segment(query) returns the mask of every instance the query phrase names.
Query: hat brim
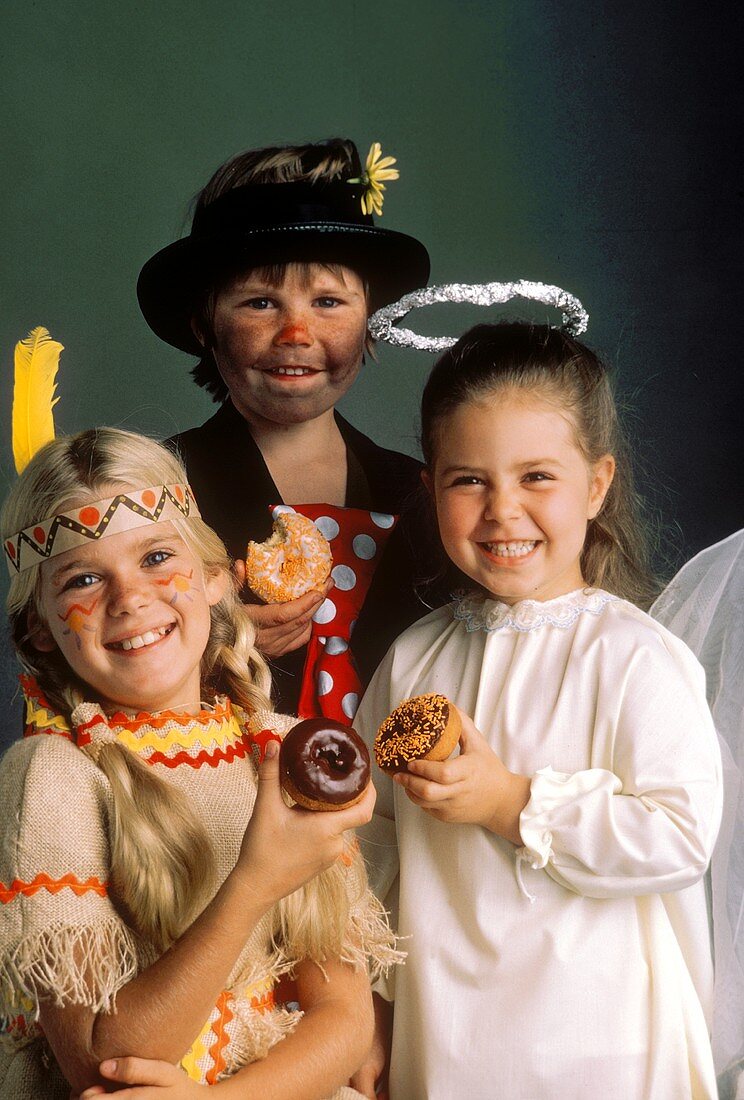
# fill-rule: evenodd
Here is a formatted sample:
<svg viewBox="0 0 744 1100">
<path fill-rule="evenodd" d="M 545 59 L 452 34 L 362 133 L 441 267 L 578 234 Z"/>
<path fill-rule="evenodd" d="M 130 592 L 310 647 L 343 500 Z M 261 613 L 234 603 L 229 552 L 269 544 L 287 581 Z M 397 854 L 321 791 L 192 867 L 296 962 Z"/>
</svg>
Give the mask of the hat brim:
<svg viewBox="0 0 744 1100">
<path fill-rule="evenodd" d="M 192 319 L 199 304 L 225 271 L 250 268 L 275 263 L 302 262 L 339 263 L 352 268 L 368 281 L 370 293 L 370 312 L 395 301 L 404 294 L 427 284 L 430 270 L 429 253 L 418 240 L 407 235 L 373 226 L 334 222 L 308 224 L 287 224 L 244 230 L 229 236 L 225 234 L 203 237 L 186 237 L 160 250 L 143 267 L 137 283 L 137 294 L 141 310 L 150 328 L 165 342 L 192 355 L 202 356 L 203 350 L 192 330 Z"/>
</svg>

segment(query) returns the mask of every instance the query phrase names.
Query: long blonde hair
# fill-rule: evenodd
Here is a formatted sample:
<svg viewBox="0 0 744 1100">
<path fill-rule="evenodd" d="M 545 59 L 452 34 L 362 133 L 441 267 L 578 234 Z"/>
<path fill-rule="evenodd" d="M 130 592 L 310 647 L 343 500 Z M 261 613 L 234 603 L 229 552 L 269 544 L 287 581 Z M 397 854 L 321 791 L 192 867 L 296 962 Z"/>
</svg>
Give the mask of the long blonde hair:
<svg viewBox="0 0 744 1100">
<path fill-rule="evenodd" d="M 161 951 L 177 938 L 203 908 L 213 891 L 214 860 L 208 839 L 181 791 L 158 777 L 150 767 L 117 741 L 97 746 L 95 760 L 110 783 L 113 800 L 111 851 L 113 899 L 132 928 Z M 54 440 L 36 454 L 7 498 L 0 521 L 4 538 L 62 510 L 73 501 L 101 499 L 114 484 L 127 488 L 186 482 L 186 474 L 173 453 L 151 439 L 118 429 L 101 428 Z M 221 600 L 211 608 L 210 637 L 201 662 L 201 685 L 204 698 L 223 693 L 248 712 L 270 709 L 270 676 L 266 663 L 254 646 L 255 633 L 246 615 L 242 613 L 235 586 L 231 582 Z M 12 578 L 7 603 L 13 639 L 24 670 L 34 676 L 47 699 L 69 722 L 76 706 L 91 696 L 90 689 L 76 677 L 58 650 L 41 653 L 32 642 L 41 617 L 41 572 L 35 565 Z M 173 522 L 209 576 L 222 571 L 231 576 L 229 557 L 219 537 L 198 516 Z"/>
</svg>

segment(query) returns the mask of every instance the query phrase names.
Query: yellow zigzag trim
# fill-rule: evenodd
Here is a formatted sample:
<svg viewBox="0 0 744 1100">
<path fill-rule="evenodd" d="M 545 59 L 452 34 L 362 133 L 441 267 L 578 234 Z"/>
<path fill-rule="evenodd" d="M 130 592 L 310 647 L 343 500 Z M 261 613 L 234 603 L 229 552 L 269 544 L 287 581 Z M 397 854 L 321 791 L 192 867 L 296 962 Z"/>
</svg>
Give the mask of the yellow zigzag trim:
<svg viewBox="0 0 744 1100">
<path fill-rule="evenodd" d="M 211 1027 L 214 1015 L 213 1009 L 203 1028 L 182 1060 L 180 1064 L 190 1079 L 204 1085 L 207 1070 L 199 1064 L 202 1060 L 209 1058 L 208 1040 L 211 1035 Z"/>
<path fill-rule="evenodd" d="M 67 733 L 71 732 L 70 726 L 64 717 L 42 706 L 36 704 L 32 698 L 27 696 L 26 699 L 26 721 L 28 725 L 32 724 L 40 728 L 53 728 Z"/>
<path fill-rule="evenodd" d="M 175 746 L 188 750 L 200 745 L 205 749 L 210 750 L 216 747 L 223 747 L 242 738 L 242 728 L 233 716 L 229 721 L 216 721 L 204 726 L 198 726 L 190 730 L 179 727 L 169 731 L 161 730 L 149 730 L 138 735 L 127 730 L 118 729 L 116 733 L 118 740 L 131 750 L 140 753 L 147 749 L 164 752 Z"/>
</svg>

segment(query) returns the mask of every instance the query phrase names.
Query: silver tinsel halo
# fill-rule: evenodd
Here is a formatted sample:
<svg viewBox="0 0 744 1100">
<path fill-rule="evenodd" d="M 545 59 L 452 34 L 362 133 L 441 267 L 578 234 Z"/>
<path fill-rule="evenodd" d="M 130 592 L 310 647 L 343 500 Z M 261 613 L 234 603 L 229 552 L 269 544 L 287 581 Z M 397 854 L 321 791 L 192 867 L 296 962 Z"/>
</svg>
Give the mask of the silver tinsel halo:
<svg viewBox="0 0 744 1100">
<path fill-rule="evenodd" d="M 411 347 L 432 352 L 444 351 L 456 343 L 457 337 L 427 337 L 404 328 L 395 328 L 394 323 L 415 309 L 428 305 L 446 302 L 459 303 L 466 302 L 483 306 L 505 303 L 516 296 L 540 302 L 558 308 L 562 313 L 562 327 L 572 335 L 579 335 L 587 329 L 589 315 L 576 297 L 559 287 L 541 283 L 522 280 L 513 282 L 494 282 L 483 284 L 464 284 L 458 283 L 427 287 L 408 293 L 397 302 L 379 309 L 369 320 L 369 331 L 374 338 L 402 347 Z"/>
</svg>

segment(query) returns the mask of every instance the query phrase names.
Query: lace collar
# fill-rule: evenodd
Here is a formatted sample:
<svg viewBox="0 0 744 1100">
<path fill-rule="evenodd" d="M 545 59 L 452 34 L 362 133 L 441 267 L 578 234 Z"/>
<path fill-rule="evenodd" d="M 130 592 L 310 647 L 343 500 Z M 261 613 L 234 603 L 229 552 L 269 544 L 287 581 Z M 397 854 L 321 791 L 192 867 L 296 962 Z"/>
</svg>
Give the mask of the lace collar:
<svg viewBox="0 0 744 1100">
<path fill-rule="evenodd" d="M 585 587 L 547 601 L 525 599 L 513 605 L 485 597 L 481 592 L 473 591 L 454 593 L 454 618 L 464 622 L 467 632 L 483 631 L 490 632 L 509 629 L 522 633 L 532 632 L 546 625 L 550 625 L 563 629 L 571 627 L 583 612 L 598 615 L 608 603 L 616 601 L 620 598 L 602 590 Z"/>
</svg>

